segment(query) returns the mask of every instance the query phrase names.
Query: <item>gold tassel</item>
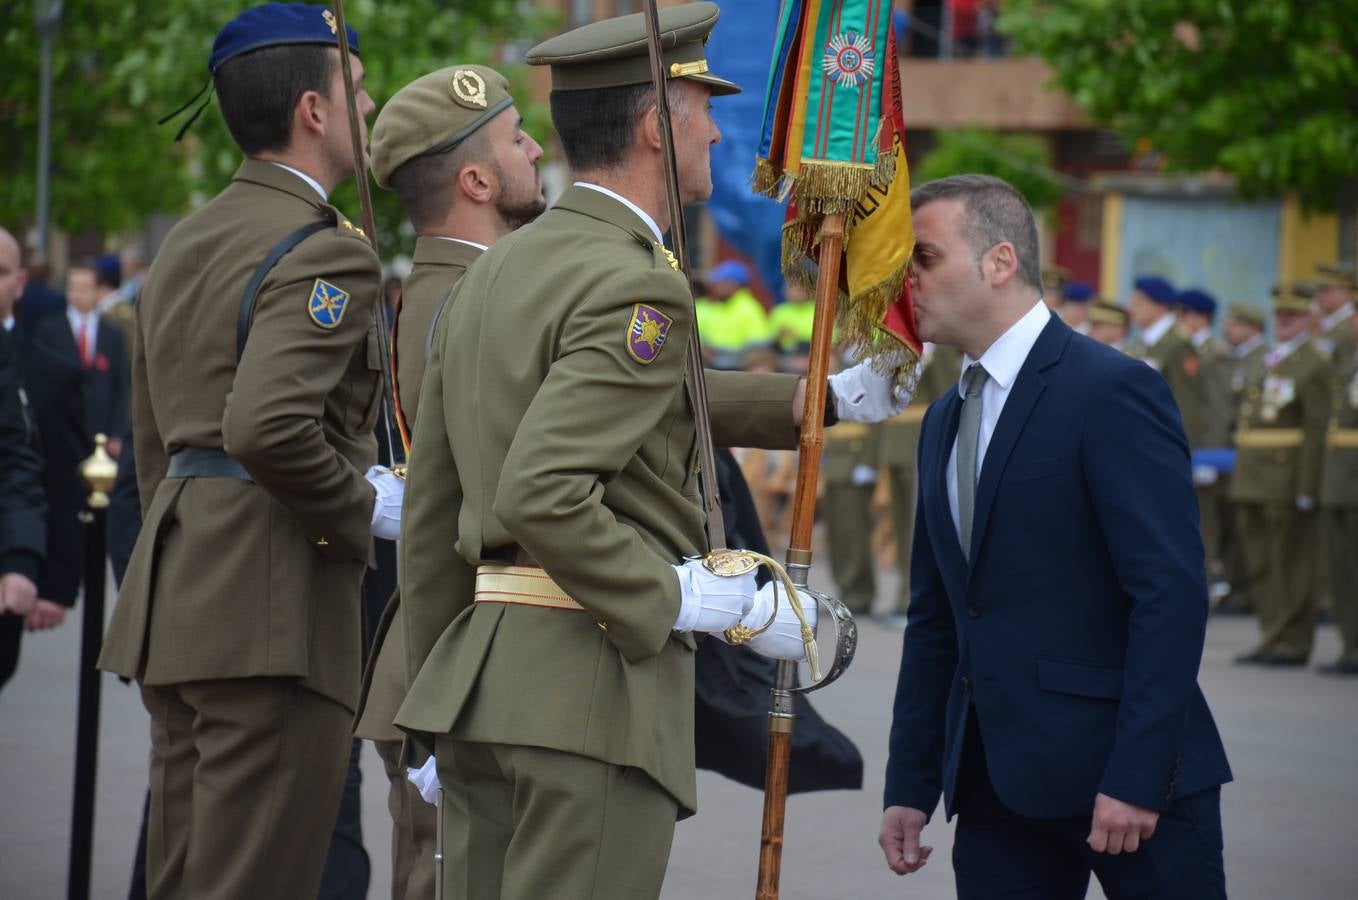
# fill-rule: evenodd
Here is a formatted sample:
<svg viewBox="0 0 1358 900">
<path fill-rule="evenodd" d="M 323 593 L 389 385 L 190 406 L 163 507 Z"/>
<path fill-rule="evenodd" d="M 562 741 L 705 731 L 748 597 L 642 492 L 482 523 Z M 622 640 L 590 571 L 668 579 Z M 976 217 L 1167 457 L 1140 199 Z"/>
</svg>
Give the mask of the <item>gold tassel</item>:
<svg viewBox="0 0 1358 900">
<path fill-rule="evenodd" d="M 761 157 L 757 159 L 751 182 L 753 192 L 770 197 L 776 197 L 780 190 L 785 175 L 780 171 L 767 159 Z"/>
</svg>

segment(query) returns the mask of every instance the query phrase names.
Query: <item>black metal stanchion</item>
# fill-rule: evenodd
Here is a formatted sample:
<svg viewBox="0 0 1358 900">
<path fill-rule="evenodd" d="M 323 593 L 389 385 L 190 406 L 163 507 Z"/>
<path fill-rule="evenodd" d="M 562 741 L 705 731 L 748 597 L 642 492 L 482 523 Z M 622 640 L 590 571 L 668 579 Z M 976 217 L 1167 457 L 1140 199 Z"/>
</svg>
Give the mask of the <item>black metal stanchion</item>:
<svg viewBox="0 0 1358 900">
<path fill-rule="evenodd" d="M 101 685 L 96 663 L 101 650 L 104 625 L 107 555 L 107 525 L 108 495 L 117 474 L 116 464 L 106 453 L 106 435 L 96 435 L 96 451 L 81 465 L 81 475 L 90 489 L 86 510 L 80 515 L 86 526 L 86 545 L 79 691 L 72 827 L 68 876 L 68 900 L 88 900 L 90 894 L 93 824 L 96 784 Z"/>
</svg>

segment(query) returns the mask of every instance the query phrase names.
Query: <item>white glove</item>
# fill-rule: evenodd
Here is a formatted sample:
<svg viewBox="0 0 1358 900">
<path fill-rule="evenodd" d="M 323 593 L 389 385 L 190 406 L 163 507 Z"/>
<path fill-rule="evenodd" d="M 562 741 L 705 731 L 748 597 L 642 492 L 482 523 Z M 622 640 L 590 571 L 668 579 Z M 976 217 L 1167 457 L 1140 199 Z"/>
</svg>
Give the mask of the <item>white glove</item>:
<svg viewBox="0 0 1358 900">
<path fill-rule="evenodd" d="M 834 393 L 837 414 L 840 421 L 867 423 L 876 423 L 900 414 L 910 402 L 912 394 L 896 386 L 892 379 L 874 370 L 870 358 L 844 371 L 830 375 L 827 380 Z"/>
<path fill-rule="evenodd" d="M 877 478 L 877 471 L 874 467 L 863 464 L 857 464 L 851 472 L 851 484 L 858 487 L 875 485 Z"/>
<path fill-rule="evenodd" d="M 1201 487 L 1209 486 L 1216 483 L 1219 476 L 1216 468 L 1205 465 L 1196 465 L 1192 467 L 1192 478 L 1194 486 Z"/>
<path fill-rule="evenodd" d="M 757 653 L 768 658 L 797 661 L 805 658 L 805 649 L 802 638 L 801 623 L 793 609 L 786 590 L 780 583 L 771 582 L 757 591 L 752 610 L 742 618 L 741 623 L 752 630 L 763 628 L 773 611 L 775 584 L 778 584 L 778 608 L 774 621 L 767 631 L 751 639 L 748 646 Z M 814 630 L 818 621 L 818 606 L 811 597 L 798 593 L 808 623 Z M 725 635 L 719 633 L 718 637 L 726 641 Z"/>
<path fill-rule="evenodd" d="M 680 632 L 720 632 L 736 624 L 753 606 L 757 589 L 754 572 L 732 577 L 714 575 L 698 560 L 688 560 L 682 565 L 674 565 L 681 589 L 681 607 L 673 630 Z"/>
<path fill-rule="evenodd" d="M 400 535 L 401 513 L 404 491 L 404 482 L 386 467 L 374 465 L 365 474 L 366 481 L 374 487 L 376 493 L 370 531 L 373 537 L 388 540 L 398 540 Z"/>
<path fill-rule="evenodd" d="M 1315 508 L 1316 502 L 1314 498 L 1306 495 L 1301 495 L 1296 498 L 1296 507 L 1298 511 L 1310 511 Z"/>
<path fill-rule="evenodd" d="M 407 778 L 417 789 L 421 797 L 431 805 L 437 805 L 437 795 L 440 785 L 437 774 L 435 758 L 431 755 L 419 769 L 407 768 Z"/>
</svg>

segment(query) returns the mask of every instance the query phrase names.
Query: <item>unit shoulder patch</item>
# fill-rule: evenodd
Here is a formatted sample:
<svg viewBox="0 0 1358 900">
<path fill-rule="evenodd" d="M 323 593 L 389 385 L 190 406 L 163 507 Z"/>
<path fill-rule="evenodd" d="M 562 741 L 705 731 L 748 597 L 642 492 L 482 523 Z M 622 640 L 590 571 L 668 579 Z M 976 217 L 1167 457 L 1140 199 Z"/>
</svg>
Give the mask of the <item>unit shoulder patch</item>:
<svg viewBox="0 0 1358 900">
<path fill-rule="evenodd" d="M 339 325 L 347 308 L 350 297 L 349 293 L 318 277 L 313 284 L 308 303 L 308 313 L 315 324 L 326 330 L 332 330 Z"/>
<path fill-rule="evenodd" d="M 646 304 L 639 303 L 634 306 L 634 311 L 628 326 L 626 337 L 626 348 L 629 355 L 636 361 L 644 365 L 648 365 L 655 361 L 664 345 L 673 322 L 671 318 L 653 307 Z"/>
</svg>

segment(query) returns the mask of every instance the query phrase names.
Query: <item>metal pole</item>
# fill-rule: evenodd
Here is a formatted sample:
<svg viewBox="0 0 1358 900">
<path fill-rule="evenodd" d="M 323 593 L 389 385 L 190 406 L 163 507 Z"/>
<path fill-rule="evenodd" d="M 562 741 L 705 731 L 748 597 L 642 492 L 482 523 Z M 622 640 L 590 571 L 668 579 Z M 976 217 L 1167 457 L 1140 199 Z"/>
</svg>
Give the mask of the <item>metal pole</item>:
<svg viewBox="0 0 1358 900">
<path fill-rule="evenodd" d="M 35 24 L 40 36 L 41 46 L 39 120 L 35 223 L 36 236 L 36 256 L 45 262 L 49 257 L 50 223 L 50 180 L 51 108 L 53 53 L 55 35 L 62 11 L 62 0 L 35 0 Z"/>
<path fill-rule="evenodd" d="M 96 787 L 100 701 L 100 675 L 96 666 L 102 643 L 105 610 L 108 492 L 116 476 L 116 465 L 105 451 L 106 436 L 96 435 L 96 451 L 81 465 L 81 473 L 91 490 L 86 509 L 81 517 L 87 528 L 77 730 L 72 826 L 68 872 L 68 900 L 88 900 L 90 893 L 93 823 Z"/>
</svg>

